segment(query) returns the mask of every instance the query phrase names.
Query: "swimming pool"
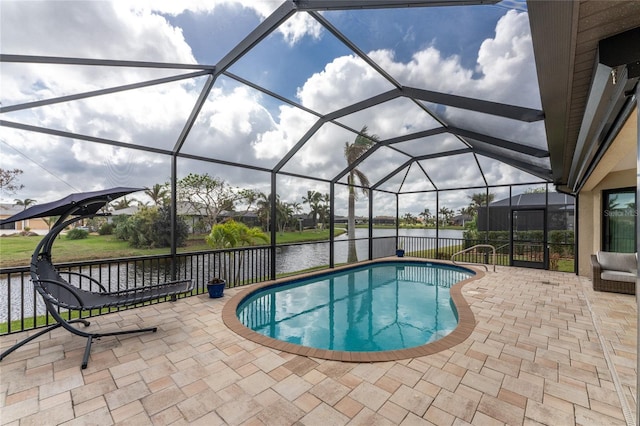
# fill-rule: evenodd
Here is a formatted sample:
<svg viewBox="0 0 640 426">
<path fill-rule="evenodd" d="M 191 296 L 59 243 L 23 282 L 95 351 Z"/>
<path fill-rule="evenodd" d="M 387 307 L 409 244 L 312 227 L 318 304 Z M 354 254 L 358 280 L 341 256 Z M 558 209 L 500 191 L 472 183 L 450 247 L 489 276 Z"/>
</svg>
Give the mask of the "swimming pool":
<svg viewBox="0 0 640 426">
<path fill-rule="evenodd" d="M 379 261 L 318 274 L 300 279 L 284 280 L 240 293 L 234 303 L 226 304 L 235 307 L 235 320 L 228 325 L 237 332 L 263 344 L 285 350 L 322 358 L 346 360 L 400 359 L 406 356 L 417 356 L 427 348 L 432 353 L 443 346 L 437 344 L 459 330 L 460 308 L 465 306 L 465 327 L 458 331 L 456 341 L 469 330 L 469 323 L 474 324 L 473 315 L 461 296 L 454 305 L 456 283 L 463 282 L 476 275 L 475 271 L 457 266 L 432 262 L 403 260 L 399 261 Z M 222 313 L 226 323 L 232 318 Z"/>
</svg>

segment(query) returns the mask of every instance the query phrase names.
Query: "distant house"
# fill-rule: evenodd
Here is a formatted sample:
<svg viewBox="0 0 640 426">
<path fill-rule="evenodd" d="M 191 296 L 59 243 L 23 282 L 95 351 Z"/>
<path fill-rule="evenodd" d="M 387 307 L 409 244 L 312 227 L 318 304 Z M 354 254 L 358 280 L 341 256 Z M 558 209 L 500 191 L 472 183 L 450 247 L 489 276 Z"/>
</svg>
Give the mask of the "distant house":
<svg viewBox="0 0 640 426">
<path fill-rule="evenodd" d="M 29 219 L 8 224 L 2 225 L 0 228 L 0 235 L 8 235 L 21 232 L 27 228 L 31 231 L 40 235 L 44 235 L 49 231 L 49 227 L 45 221 L 46 218 L 38 218 L 34 219 Z M 24 207 L 19 205 L 4 203 L 0 203 L 0 219 L 6 219 L 24 210 Z"/>
<path fill-rule="evenodd" d="M 553 192 L 548 192 L 548 199 L 546 193 L 527 193 L 521 194 L 494 202 L 489 205 L 489 231 L 506 231 L 510 230 L 511 211 L 516 210 L 539 209 L 547 208 L 547 230 L 573 230 L 575 209 L 574 198 L 565 194 Z M 478 218 L 477 223 L 479 232 L 487 230 L 487 207 L 480 207 L 478 210 Z M 543 229 L 543 224 L 541 220 L 539 222 L 528 224 L 529 229 Z"/>
<path fill-rule="evenodd" d="M 373 224 L 376 225 L 395 225 L 396 223 L 396 218 L 391 216 L 377 216 L 373 218 Z"/>
<path fill-rule="evenodd" d="M 463 226 L 468 222 L 472 221 L 473 217 L 467 214 L 463 214 L 455 216 L 451 219 L 451 224 L 457 226 Z"/>
</svg>

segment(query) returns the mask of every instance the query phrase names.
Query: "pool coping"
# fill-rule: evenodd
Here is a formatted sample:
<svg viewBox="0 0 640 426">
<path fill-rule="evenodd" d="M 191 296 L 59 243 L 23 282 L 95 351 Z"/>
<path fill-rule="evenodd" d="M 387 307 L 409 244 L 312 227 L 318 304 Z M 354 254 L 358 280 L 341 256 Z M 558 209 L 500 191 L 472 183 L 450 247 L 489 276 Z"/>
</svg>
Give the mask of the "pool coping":
<svg viewBox="0 0 640 426">
<path fill-rule="evenodd" d="M 430 355 L 440 352 L 460 344 L 470 336 L 476 325 L 475 318 L 470 306 L 463 296 L 462 291 L 464 286 L 485 276 L 484 271 L 465 264 L 464 268 L 472 270 L 476 275 L 453 285 L 450 289 L 450 296 L 457 310 L 458 316 L 458 325 L 450 334 L 436 341 L 412 348 L 388 351 L 372 352 L 348 352 L 313 348 L 282 341 L 265 336 L 252 330 L 241 323 L 237 315 L 238 305 L 250 294 L 260 289 L 292 281 L 375 263 L 394 261 L 403 262 L 419 262 L 452 266 L 459 266 L 449 262 L 438 261 L 409 257 L 400 258 L 384 258 L 342 266 L 327 270 L 316 271 L 247 286 L 233 296 L 224 306 L 222 312 L 222 320 L 229 329 L 238 335 L 261 345 L 286 352 L 303 356 L 346 362 L 380 362 L 393 361 Z"/>
</svg>

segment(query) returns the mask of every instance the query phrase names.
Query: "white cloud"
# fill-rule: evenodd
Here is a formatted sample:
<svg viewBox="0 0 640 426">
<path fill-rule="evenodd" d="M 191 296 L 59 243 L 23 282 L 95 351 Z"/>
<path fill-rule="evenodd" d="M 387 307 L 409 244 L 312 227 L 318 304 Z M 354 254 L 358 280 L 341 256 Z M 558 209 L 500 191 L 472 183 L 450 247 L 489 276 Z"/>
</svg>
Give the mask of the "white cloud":
<svg viewBox="0 0 640 426">
<path fill-rule="evenodd" d="M 159 13 L 172 15 L 176 16 L 188 10 L 197 13 L 208 13 L 212 14 L 216 13 L 216 8 L 223 6 L 237 6 L 252 11 L 263 20 L 273 13 L 284 1 L 279 2 L 275 1 L 255 0 L 250 1 L 238 0 L 211 0 L 204 2 L 200 0 L 188 0 L 184 1 L 166 0 L 141 0 L 133 6 L 141 10 L 151 10 Z M 296 13 L 276 30 L 281 33 L 285 40 L 290 45 L 294 45 L 307 35 L 315 40 L 321 37 L 322 29 L 321 25 L 309 15 L 305 13 Z"/>
<path fill-rule="evenodd" d="M 211 2 L 142 2 L 136 3 L 72 2 L 73 7 L 61 7 L 59 2 L 3 2 L 2 27 L 2 53 L 34 54 L 194 63 L 194 57 L 179 28 L 173 27 L 159 13 L 176 15 L 187 9 L 213 14 L 218 5 L 241 5 L 264 18 L 278 5 L 273 2 L 240 2 L 228 0 Z M 497 25 L 495 37 L 481 44 L 476 70 L 466 69 L 457 56 L 444 57 L 432 46 L 419 51 L 406 63 L 397 61 L 391 50 L 376 50 L 368 54 L 403 84 L 451 93 L 536 107 L 539 103 L 526 14 L 508 12 Z M 318 118 L 288 105 L 268 109 L 261 94 L 245 88 L 228 88 L 217 83 L 186 143 L 184 152 L 232 161 L 272 166 L 290 150 Z M 21 114 L 30 116 L 26 121 L 91 135 L 168 149 L 173 146 L 196 99 L 198 86 L 192 81 L 48 107 Z M 84 142 L 77 142 L 24 132 L 2 132 L 2 140 L 35 157 L 40 164 L 47 164 L 47 155 L 56 159 L 55 172 L 69 182 L 92 186 L 98 170 L 109 174 L 112 181 L 139 181 L 146 186 L 166 181 L 169 175 L 168 160 L 157 155 Z M 44 66 L 3 64 L 3 86 L 12 88 L 2 94 L 3 105 L 156 78 L 160 71 L 119 68 Z M 391 89 L 391 85 L 354 54 L 333 58 L 321 71 L 310 76 L 297 91 L 297 98 L 306 107 L 327 113 Z M 355 136 L 338 126 L 328 125 L 322 128 L 284 169 L 305 175 L 331 178 L 346 166 L 343 154 L 344 142 Z M 391 102 L 344 118 L 343 122 L 357 129 L 366 124 L 383 138 L 432 127 L 432 119 L 414 104 L 406 100 Z M 6 155 L 3 147 L 2 167 L 23 167 L 26 196 L 42 200 L 56 188 L 64 195 L 69 190 L 56 179 L 49 177 L 46 184 L 40 183 L 41 168 L 16 155 Z M 298 14 L 280 29 L 287 44 L 297 43 L 305 36 L 320 38 L 319 25 L 306 14 Z M 462 174 L 453 159 L 439 161 L 445 169 L 441 179 L 449 185 L 479 184 L 476 173 L 466 170 Z M 299 200 L 315 183 L 311 181 L 301 183 L 284 177 L 279 188 L 286 192 L 288 201 Z M 369 160 L 367 167 L 378 172 L 395 168 L 388 154 Z M 233 185 L 252 184 L 247 173 L 237 172 Z M 490 169 L 493 175 L 503 174 L 501 181 L 508 181 L 510 169 Z M 445 111 L 445 118 L 460 120 L 457 112 Z M 346 210 L 345 193 L 339 191 L 336 195 Z M 417 198 L 414 212 L 423 211 Z"/>
</svg>

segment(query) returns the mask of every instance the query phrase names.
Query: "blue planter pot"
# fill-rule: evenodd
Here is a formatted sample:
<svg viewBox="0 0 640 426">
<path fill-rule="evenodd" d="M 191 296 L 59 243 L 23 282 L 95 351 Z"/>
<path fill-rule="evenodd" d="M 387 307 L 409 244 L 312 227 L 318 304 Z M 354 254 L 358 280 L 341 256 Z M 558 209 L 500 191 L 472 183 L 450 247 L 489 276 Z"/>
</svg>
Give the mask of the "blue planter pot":
<svg viewBox="0 0 640 426">
<path fill-rule="evenodd" d="M 207 288 L 209 295 L 210 298 L 219 298 L 223 297 L 223 293 L 226 285 L 226 283 L 223 279 L 213 283 L 209 283 L 207 284 Z"/>
<path fill-rule="evenodd" d="M 396 252 L 397 257 L 404 257 L 405 252 L 404 249 L 397 249 Z"/>
</svg>

